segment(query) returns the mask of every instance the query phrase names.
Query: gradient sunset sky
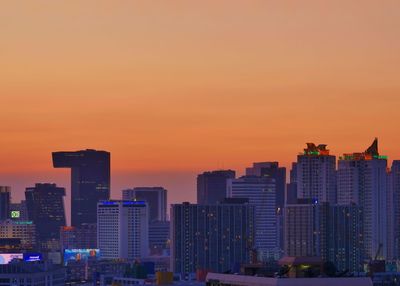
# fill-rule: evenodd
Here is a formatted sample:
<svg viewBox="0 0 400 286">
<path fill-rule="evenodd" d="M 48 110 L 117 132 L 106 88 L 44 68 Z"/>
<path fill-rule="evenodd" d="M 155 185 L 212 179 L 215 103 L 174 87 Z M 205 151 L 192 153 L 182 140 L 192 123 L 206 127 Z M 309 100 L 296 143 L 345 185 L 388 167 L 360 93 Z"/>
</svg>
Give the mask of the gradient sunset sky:
<svg viewBox="0 0 400 286">
<path fill-rule="evenodd" d="M 202 171 L 223 168 L 231 168 L 242 174 L 245 167 L 256 161 L 276 160 L 288 167 L 307 142 L 326 143 L 333 154 L 365 150 L 375 137 L 379 137 L 381 153 L 400 160 L 400 1 L 165 1 L 3 1 L 0 6 L 0 132 L 0 185 L 12 185 L 14 201 L 20 200 L 26 187 L 38 182 L 54 182 L 69 189 L 69 171 L 51 168 L 51 152 L 65 150 L 100 149 L 112 152 L 112 195 L 119 199 L 121 189 L 140 185 L 162 185 L 168 189 L 170 202 L 195 200 L 195 175 Z"/>
</svg>

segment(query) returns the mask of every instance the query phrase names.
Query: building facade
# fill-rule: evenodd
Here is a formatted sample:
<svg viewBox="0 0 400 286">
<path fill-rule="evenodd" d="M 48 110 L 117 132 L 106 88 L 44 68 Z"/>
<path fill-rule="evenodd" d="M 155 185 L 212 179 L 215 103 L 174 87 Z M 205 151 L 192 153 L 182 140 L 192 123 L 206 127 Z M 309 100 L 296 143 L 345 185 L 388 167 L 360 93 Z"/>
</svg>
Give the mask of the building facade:
<svg viewBox="0 0 400 286">
<path fill-rule="evenodd" d="M 216 170 L 202 173 L 197 176 L 197 203 L 206 205 L 215 204 L 227 197 L 227 179 L 234 179 L 236 174 L 234 170 Z"/>
<path fill-rule="evenodd" d="M 10 213 L 11 193 L 11 187 L 5 186 L 0 186 L 0 220 L 5 220 L 9 218 L 10 217 Z"/>
<path fill-rule="evenodd" d="M 25 195 L 27 206 L 29 220 L 33 222 L 36 226 L 37 240 L 39 248 L 42 249 L 52 248 L 59 243 L 60 228 L 66 225 L 66 220 L 65 216 L 64 203 L 65 189 L 57 186 L 56 184 L 50 184 L 46 183 L 44 184 L 36 184 L 35 187 L 26 188 Z"/>
<path fill-rule="evenodd" d="M 53 166 L 56 168 L 71 168 L 71 226 L 78 226 L 84 223 L 96 223 L 97 213 L 97 203 L 101 200 L 108 200 L 110 196 L 110 152 L 98 151 L 89 149 L 75 152 L 56 152 L 52 153 L 53 159 Z"/>
<path fill-rule="evenodd" d="M 317 200 L 321 202 L 327 202 L 335 204 L 337 200 L 336 181 L 336 157 L 329 154 L 329 150 L 326 149 L 326 145 L 321 144 L 317 146 L 312 143 L 307 143 L 307 148 L 305 148 L 303 153 L 297 156 L 297 164 L 296 168 L 297 174 L 297 197 L 301 199 L 310 199 Z"/>
<path fill-rule="evenodd" d="M 149 212 L 149 222 L 158 221 L 166 221 L 167 211 L 167 190 L 162 187 L 135 187 L 137 188 L 122 190 L 122 200 L 133 200 L 144 201 L 147 203 Z"/>
<path fill-rule="evenodd" d="M 62 250 L 67 249 L 93 249 L 97 248 L 97 224 L 81 224 L 79 227 L 67 226 L 62 227 L 60 231 L 60 238 L 61 246 Z"/>
<path fill-rule="evenodd" d="M 97 245 L 100 250 L 102 258 L 107 259 L 122 259 L 133 260 L 148 256 L 149 245 L 148 247 L 148 213 L 147 204 L 142 201 L 103 201 L 98 203 L 97 212 L 98 217 L 97 230 Z"/>
<path fill-rule="evenodd" d="M 0 222 L 0 239 L 9 238 L 15 238 L 20 239 L 21 247 L 22 249 L 31 250 L 36 247 L 36 228 L 32 221 L 15 221 L 10 219 L 6 220 Z"/>
<path fill-rule="evenodd" d="M 281 254 L 279 231 L 279 223 L 278 210 L 276 206 L 276 187 L 275 180 L 267 177 L 247 176 L 240 177 L 242 178 L 228 180 L 228 197 L 237 198 L 244 198 L 249 200 L 249 203 L 255 207 L 255 247 L 258 253 L 258 259 L 264 261 L 279 259 Z"/>
<path fill-rule="evenodd" d="M 185 274 L 193 273 L 199 270 L 208 270 L 216 272 L 222 272 L 229 271 L 232 267 L 234 263 L 250 263 L 252 259 L 252 252 L 254 245 L 254 222 L 255 216 L 254 207 L 247 203 L 245 199 L 238 202 L 228 201 L 220 204 L 204 205 L 185 203 L 171 205 L 171 264 L 173 272 Z"/>
</svg>

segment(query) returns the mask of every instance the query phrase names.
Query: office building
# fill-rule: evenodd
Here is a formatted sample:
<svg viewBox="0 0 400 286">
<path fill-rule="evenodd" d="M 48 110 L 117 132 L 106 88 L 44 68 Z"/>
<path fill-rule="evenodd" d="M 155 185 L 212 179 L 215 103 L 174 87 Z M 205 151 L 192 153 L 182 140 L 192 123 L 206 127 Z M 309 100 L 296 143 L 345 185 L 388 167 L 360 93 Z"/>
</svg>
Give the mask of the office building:
<svg viewBox="0 0 400 286">
<path fill-rule="evenodd" d="M 71 226 L 78 226 L 84 223 L 96 223 L 97 213 L 97 202 L 101 200 L 108 200 L 110 196 L 110 152 L 92 150 L 91 149 L 73 152 L 55 152 L 52 154 L 53 158 L 53 166 L 56 168 L 71 168 Z"/>
<path fill-rule="evenodd" d="M 228 200 L 220 204 L 204 205 L 186 203 L 180 204 L 172 204 L 171 209 L 171 261 L 172 271 L 176 273 L 188 274 L 203 270 L 218 272 L 230 271 L 234 263 L 250 263 L 252 260 L 252 252 L 254 245 L 254 207 L 247 203 L 247 200 Z"/>
<path fill-rule="evenodd" d="M 156 221 L 166 221 L 167 203 L 167 190 L 161 187 L 135 187 L 137 188 L 122 190 L 122 200 L 133 200 L 144 201 L 147 203 L 149 211 L 149 222 Z"/>
<path fill-rule="evenodd" d="M 307 143 L 307 148 L 305 148 L 303 153 L 298 155 L 296 168 L 297 176 L 297 197 L 301 199 L 313 199 L 322 202 L 327 202 L 335 204 L 337 200 L 336 187 L 336 157 L 329 154 L 329 150 L 326 149 L 326 145 L 322 144 L 317 146 L 313 143 Z"/>
<path fill-rule="evenodd" d="M 348 205 L 353 203 L 360 206 L 363 210 L 364 217 L 363 220 L 364 242 L 367 259 L 371 259 L 375 257 L 378 251 L 378 258 L 386 259 L 389 251 L 388 246 L 388 190 L 387 157 L 379 155 L 378 148 L 378 142 L 376 138 L 373 143 L 365 152 L 345 154 L 339 158 L 338 167 L 338 203 L 341 205 Z"/>
<path fill-rule="evenodd" d="M 19 203 L 11 203 L 10 206 L 10 217 L 12 220 L 16 220 L 27 221 L 28 219 L 28 214 L 25 200 L 21 200 L 21 202 Z"/>
<path fill-rule="evenodd" d="M 298 163 L 294 162 L 292 163 L 292 167 L 290 171 L 290 179 L 288 184 L 287 185 L 287 190 L 285 202 L 287 204 L 293 204 L 297 203 L 297 164 Z"/>
<path fill-rule="evenodd" d="M 16 221 L 9 219 L 0 222 L 0 239 L 20 239 L 20 249 L 31 250 L 36 247 L 36 228 L 32 221 Z"/>
<path fill-rule="evenodd" d="M 63 198 L 65 195 L 65 189 L 57 186 L 58 185 L 46 183 L 44 184 L 36 184 L 35 187 L 26 188 L 25 195 L 29 220 L 33 222 L 36 226 L 37 237 L 37 241 L 41 249 L 52 248 L 59 244 L 60 232 L 60 228 L 66 225 L 66 221 L 64 207 L 64 202 Z"/>
<path fill-rule="evenodd" d="M 60 238 L 61 246 L 62 250 L 67 249 L 97 249 L 97 224 L 81 224 L 79 227 L 67 226 L 62 227 L 60 233 Z"/>
<path fill-rule="evenodd" d="M 389 236 L 388 244 L 388 248 L 392 250 L 389 259 L 400 259 L 400 160 L 394 160 L 392 164 L 388 180 L 389 184 L 388 188 L 389 192 L 388 202 L 388 206 L 390 206 L 389 211 L 388 219 L 390 224 L 388 226 L 388 238 Z"/>
<path fill-rule="evenodd" d="M 170 222 L 168 221 L 156 221 L 149 224 L 149 239 L 150 255 L 169 255 L 170 241 Z"/>
<path fill-rule="evenodd" d="M 149 245 L 148 244 L 148 211 L 146 202 L 142 201 L 103 201 L 98 203 L 97 245 L 100 250 L 102 258 L 107 259 L 124 259 L 133 260 L 148 256 Z"/>
<path fill-rule="evenodd" d="M 286 205 L 285 210 L 285 255 L 293 257 L 302 257 L 306 256 L 313 257 L 319 257 L 327 261 L 327 231 L 328 209 L 328 203 L 319 203 L 310 199 L 299 199 L 297 204 Z"/>
<path fill-rule="evenodd" d="M 263 261 L 279 259 L 281 254 L 279 231 L 279 218 L 277 214 L 276 201 L 275 180 L 268 177 L 244 176 L 239 179 L 228 179 L 228 197 L 237 198 L 243 198 L 248 199 L 250 204 L 255 206 L 255 215 L 256 219 L 255 224 L 255 246 L 258 252 L 258 259 Z"/>
<path fill-rule="evenodd" d="M 8 219 L 10 216 L 10 212 L 11 194 L 11 188 L 7 186 L 0 186 L 0 221 Z"/>
<path fill-rule="evenodd" d="M 235 179 L 235 171 L 231 170 L 219 170 L 213 171 L 205 172 L 197 176 L 197 203 L 206 205 L 215 204 L 222 200 L 226 198 L 227 184 L 227 179 Z"/>
<path fill-rule="evenodd" d="M 0 285 L 3 286 L 65 286 L 66 276 L 65 269 L 60 266 L 56 265 L 46 262 L 34 262 L 36 263 L 20 261 L 20 262 L 0 265 Z"/>
</svg>

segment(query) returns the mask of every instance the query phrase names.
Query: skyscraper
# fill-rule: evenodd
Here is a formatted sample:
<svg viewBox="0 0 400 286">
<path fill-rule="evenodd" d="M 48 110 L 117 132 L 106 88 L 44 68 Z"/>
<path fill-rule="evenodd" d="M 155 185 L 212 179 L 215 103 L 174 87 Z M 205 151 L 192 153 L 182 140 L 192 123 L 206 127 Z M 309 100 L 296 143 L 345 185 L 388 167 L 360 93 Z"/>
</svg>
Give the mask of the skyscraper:
<svg viewBox="0 0 400 286">
<path fill-rule="evenodd" d="M 254 207 L 249 205 L 245 200 L 228 200 L 220 204 L 204 205 L 186 203 L 180 204 L 175 204 L 171 206 L 171 238 L 172 243 L 171 250 L 171 261 L 172 271 L 185 274 L 192 273 L 202 269 L 217 272 L 223 272 L 231 270 L 234 263 L 250 263 L 252 250 L 254 246 Z"/>
<path fill-rule="evenodd" d="M 378 251 L 378 258 L 387 258 L 388 250 L 388 207 L 387 196 L 388 192 L 387 171 L 387 156 L 379 156 L 378 147 L 378 142 L 376 138 L 373 143 L 365 152 L 345 154 L 339 158 L 338 167 L 338 203 L 342 205 L 348 205 L 353 203 L 362 207 L 364 216 L 363 220 L 364 242 L 367 259 L 374 258 Z"/>
<path fill-rule="evenodd" d="M 400 160 L 394 160 L 391 167 L 389 184 L 390 192 L 390 197 L 392 200 L 391 207 L 389 216 L 393 216 L 391 218 L 392 240 L 391 245 L 393 254 L 391 258 L 396 259 L 400 259 Z"/>
<path fill-rule="evenodd" d="M 279 231 L 279 219 L 277 214 L 276 199 L 275 180 L 268 177 L 244 176 L 239 179 L 228 179 L 228 197 L 237 198 L 244 198 L 249 200 L 249 204 L 255 206 L 255 246 L 258 252 L 259 260 L 266 261 L 272 259 L 279 259 L 280 255 L 281 255 Z"/>
<path fill-rule="evenodd" d="M 11 188 L 7 186 L 0 186 L 0 221 L 8 219 L 10 216 L 10 212 L 11 194 Z"/>
<path fill-rule="evenodd" d="M 292 163 L 292 167 L 290 171 L 290 180 L 287 186 L 286 203 L 289 204 L 293 204 L 297 203 L 297 164 L 298 163 L 294 162 Z"/>
<path fill-rule="evenodd" d="M 123 200 L 131 200 L 146 201 L 148 206 L 149 212 L 149 222 L 158 221 L 166 221 L 167 197 L 167 190 L 162 187 L 136 187 L 132 189 L 127 189 L 122 191 L 122 196 Z"/>
<path fill-rule="evenodd" d="M 231 170 L 219 170 L 215 171 L 205 172 L 197 176 L 197 204 L 216 204 L 226 198 L 227 194 L 227 179 L 235 179 L 235 171 Z"/>
<path fill-rule="evenodd" d="M 322 144 L 317 146 L 312 143 L 307 143 L 307 147 L 302 154 L 298 155 L 297 160 L 297 198 L 315 199 L 321 202 L 329 202 L 334 204 L 337 200 L 336 187 L 336 157 L 332 155 L 329 155 L 329 150 L 326 149 L 326 145 Z"/>
<path fill-rule="evenodd" d="M 97 212 L 98 217 L 97 228 L 97 245 L 101 252 L 102 258 L 109 259 L 124 259 L 133 260 L 142 258 L 148 256 L 148 215 L 146 202 L 142 201 L 103 201 L 98 203 Z"/>
<path fill-rule="evenodd" d="M 52 154 L 53 158 L 53 164 L 55 168 L 71 168 L 71 226 L 77 226 L 84 223 L 96 223 L 97 215 L 97 202 L 101 200 L 108 200 L 110 195 L 110 152 L 92 150 L 91 149 L 73 152 L 55 152 Z"/>
<path fill-rule="evenodd" d="M 41 244 L 41 248 L 45 248 L 53 242 L 51 241 L 59 241 L 60 237 L 60 228 L 66 225 L 63 196 L 65 196 L 65 189 L 52 184 L 44 183 L 46 184 L 36 184 L 35 187 L 26 188 L 25 195 L 29 219 L 36 225 L 37 238 L 37 242 Z"/>
</svg>

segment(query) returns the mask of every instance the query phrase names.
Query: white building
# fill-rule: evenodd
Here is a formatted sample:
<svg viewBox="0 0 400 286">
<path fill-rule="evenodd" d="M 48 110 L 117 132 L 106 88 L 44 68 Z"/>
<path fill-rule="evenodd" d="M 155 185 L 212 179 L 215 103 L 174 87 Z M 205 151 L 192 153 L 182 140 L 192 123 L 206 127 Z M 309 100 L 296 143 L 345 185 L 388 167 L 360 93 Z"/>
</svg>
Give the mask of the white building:
<svg viewBox="0 0 400 286">
<path fill-rule="evenodd" d="M 97 222 L 98 220 L 97 235 L 98 247 L 101 253 L 101 257 L 105 259 L 124 259 L 133 260 L 148 256 L 148 215 L 147 204 L 142 201 L 103 201 L 98 203 L 97 210 Z"/>
<path fill-rule="evenodd" d="M 235 198 L 247 198 L 250 204 L 255 206 L 255 246 L 258 252 L 258 258 L 264 261 L 271 259 L 280 259 L 278 220 L 276 204 L 276 185 L 275 180 L 267 177 L 245 176 L 237 179 L 229 179 L 227 187 L 227 196 Z"/>
</svg>

